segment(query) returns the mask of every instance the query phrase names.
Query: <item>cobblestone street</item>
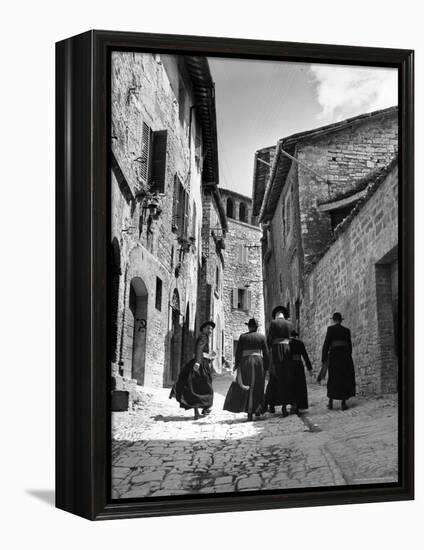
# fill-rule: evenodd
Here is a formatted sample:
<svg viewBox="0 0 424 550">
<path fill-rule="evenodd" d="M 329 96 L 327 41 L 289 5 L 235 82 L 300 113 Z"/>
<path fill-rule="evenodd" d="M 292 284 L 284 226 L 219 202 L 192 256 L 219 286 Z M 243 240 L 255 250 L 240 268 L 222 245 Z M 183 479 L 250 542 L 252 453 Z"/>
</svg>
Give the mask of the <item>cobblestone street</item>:
<svg viewBox="0 0 424 550">
<path fill-rule="evenodd" d="M 325 387 L 309 384 L 309 411 L 300 416 L 294 415 L 283 418 L 278 407 L 276 415 L 268 413 L 259 420 L 247 423 L 245 414 L 233 414 L 222 410 L 225 393 L 231 381 L 229 374 L 214 378 L 215 393 L 213 412 L 195 422 L 192 412 L 181 410 L 175 400 L 168 399 L 169 389 L 139 388 L 141 399 L 133 411 L 112 414 L 112 482 L 114 498 L 129 498 L 186 494 L 312 487 L 397 481 L 397 397 L 392 395 L 374 399 L 352 398 L 349 411 L 341 411 L 336 401 L 334 411 L 327 411 Z"/>
</svg>

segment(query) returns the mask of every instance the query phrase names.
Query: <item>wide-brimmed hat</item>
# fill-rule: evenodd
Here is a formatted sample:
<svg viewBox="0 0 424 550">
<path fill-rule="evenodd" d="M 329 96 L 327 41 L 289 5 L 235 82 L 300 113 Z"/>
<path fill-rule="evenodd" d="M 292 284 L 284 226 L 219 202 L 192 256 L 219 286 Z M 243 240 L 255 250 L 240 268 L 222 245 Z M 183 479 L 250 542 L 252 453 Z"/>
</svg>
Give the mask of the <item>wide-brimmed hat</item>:
<svg viewBox="0 0 424 550">
<path fill-rule="evenodd" d="M 331 320 L 336 321 L 340 322 L 344 320 L 340 312 L 335 312 L 332 316 Z"/>
<path fill-rule="evenodd" d="M 255 318 L 251 318 L 247 323 L 245 323 L 248 327 L 251 326 L 259 327 L 259 323 Z"/>
<path fill-rule="evenodd" d="M 276 306 L 272 311 L 272 314 L 273 320 L 277 314 L 277 313 L 282 312 L 285 318 L 289 317 L 288 316 L 288 311 L 286 307 L 279 305 L 280 306 Z"/>
<path fill-rule="evenodd" d="M 209 325 L 214 329 L 215 329 L 216 325 L 213 321 L 209 320 L 210 321 L 205 321 L 200 327 L 200 331 L 204 330 L 202 329 Z"/>
</svg>

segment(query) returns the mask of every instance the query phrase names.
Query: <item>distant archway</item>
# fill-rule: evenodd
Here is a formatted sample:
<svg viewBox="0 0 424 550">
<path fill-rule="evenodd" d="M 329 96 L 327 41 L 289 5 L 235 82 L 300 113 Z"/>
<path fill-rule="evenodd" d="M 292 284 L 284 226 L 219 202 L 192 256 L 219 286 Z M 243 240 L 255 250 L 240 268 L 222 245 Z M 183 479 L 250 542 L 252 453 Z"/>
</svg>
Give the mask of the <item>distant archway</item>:
<svg viewBox="0 0 424 550">
<path fill-rule="evenodd" d="M 234 204 L 232 199 L 230 198 L 227 199 L 226 208 L 226 213 L 227 217 L 232 218 L 234 218 Z"/>
<path fill-rule="evenodd" d="M 245 203 L 241 202 L 239 206 L 239 220 L 243 222 L 247 222 L 247 212 Z"/>
<path fill-rule="evenodd" d="M 131 377 L 137 380 L 138 385 L 143 385 L 145 378 L 145 365 L 146 351 L 148 307 L 148 292 L 144 281 L 138 277 L 134 277 L 131 281 L 130 286 L 129 309 L 132 314 L 132 330 L 133 334 L 132 343 L 132 352 Z"/>
</svg>

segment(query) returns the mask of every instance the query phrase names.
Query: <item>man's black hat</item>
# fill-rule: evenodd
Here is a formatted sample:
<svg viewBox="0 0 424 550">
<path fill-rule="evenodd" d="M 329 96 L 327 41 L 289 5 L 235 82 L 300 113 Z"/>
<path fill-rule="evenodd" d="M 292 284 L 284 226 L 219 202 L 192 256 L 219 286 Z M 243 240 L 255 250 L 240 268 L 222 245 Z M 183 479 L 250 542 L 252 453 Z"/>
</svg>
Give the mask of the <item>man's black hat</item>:
<svg viewBox="0 0 424 550">
<path fill-rule="evenodd" d="M 280 306 L 276 306 L 272 311 L 272 318 L 275 319 L 276 315 L 280 312 L 282 312 L 285 318 L 287 319 L 288 315 L 288 311 L 286 307 L 279 305 Z"/>
<path fill-rule="evenodd" d="M 200 333 L 206 326 L 210 325 L 214 330 L 216 326 L 214 322 L 210 320 L 203 323 L 200 327 Z"/>
<path fill-rule="evenodd" d="M 332 315 L 332 320 L 336 322 L 340 322 L 344 319 L 341 314 L 342 313 L 336 312 Z"/>
<path fill-rule="evenodd" d="M 247 323 L 245 323 L 248 327 L 253 326 L 257 328 L 258 326 L 259 328 L 259 324 L 258 322 L 255 318 L 251 318 Z"/>
</svg>

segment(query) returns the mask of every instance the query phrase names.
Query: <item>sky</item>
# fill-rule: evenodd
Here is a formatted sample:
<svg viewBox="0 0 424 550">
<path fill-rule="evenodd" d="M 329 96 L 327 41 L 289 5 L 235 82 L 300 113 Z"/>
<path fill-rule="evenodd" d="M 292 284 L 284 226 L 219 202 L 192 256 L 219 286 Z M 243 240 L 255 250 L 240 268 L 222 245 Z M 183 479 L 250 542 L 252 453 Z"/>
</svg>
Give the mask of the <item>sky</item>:
<svg viewBox="0 0 424 550">
<path fill-rule="evenodd" d="M 214 58 L 208 58 L 213 79 L 215 83 L 220 187 L 230 189 L 248 196 L 252 194 L 254 152 L 261 148 L 276 144 L 277 140 L 295 133 L 312 129 L 357 115 L 392 106 L 397 104 L 397 69 L 351 66 Z"/>
</svg>

